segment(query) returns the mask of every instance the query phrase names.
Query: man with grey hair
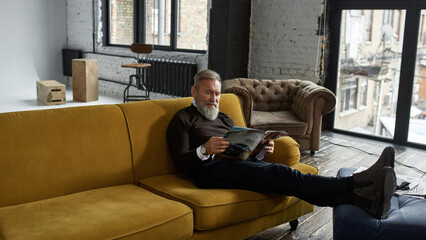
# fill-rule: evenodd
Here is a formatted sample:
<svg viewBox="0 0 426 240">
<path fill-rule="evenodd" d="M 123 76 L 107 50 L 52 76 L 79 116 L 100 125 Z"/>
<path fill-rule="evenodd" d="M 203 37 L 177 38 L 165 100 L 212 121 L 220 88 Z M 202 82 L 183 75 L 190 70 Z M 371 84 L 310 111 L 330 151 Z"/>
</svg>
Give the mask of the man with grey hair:
<svg viewBox="0 0 426 240">
<path fill-rule="evenodd" d="M 191 177 L 199 188 L 213 188 L 242 189 L 265 193 L 276 193 L 291 196 L 295 196 L 310 203 L 321 206 L 335 206 L 341 204 L 353 204 L 359 206 L 376 218 L 383 219 L 387 217 L 390 209 L 390 202 L 396 183 L 396 179 L 394 169 L 394 149 L 390 147 L 385 148 L 376 163 L 368 169 L 349 177 L 337 178 L 306 174 L 282 164 L 269 163 L 256 158 L 250 158 L 245 161 L 221 159 L 214 155 L 223 152 L 229 147 L 229 142 L 223 137 L 234 125 L 233 120 L 225 114 L 219 111 L 219 103 L 221 91 L 221 78 L 216 72 L 209 70 L 202 70 L 195 75 L 191 92 L 193 99 L 192 105 L 177 112 L 169 124 L 167 132 L 168 145 L 176 168 Z M 274 141 L 269 141 L 265 146 L 265 158 L 274 152 Z"/>
<path fill-rule="evenodd" d="M 219 112 L 219 104 L 218 100 L 217 103 L 213 98 L 213 102 L 211 99 L 206 99 L 206 103 L 201 99 L 200 98 L 204 95 L 198 93 L 200 90 L 200 81 L 204 79 L 215 79 L 217 80 L 213 83 L 221 85 L 221 80 L 220 76 L 216 72 L 207 70 L 203 70 L 205 71 L 200 71 L 194 78 L 194 85 L 192 89 L 191 88 L 191 93 L 194 98 L 195 103 L 194 106 L 196 106 L 198 110 L 203 115 L 208 119 L 210 120 L 214 120 L 217 116 Z M 219 93 L 220 95 L 220 90 Z"/>
</svg>

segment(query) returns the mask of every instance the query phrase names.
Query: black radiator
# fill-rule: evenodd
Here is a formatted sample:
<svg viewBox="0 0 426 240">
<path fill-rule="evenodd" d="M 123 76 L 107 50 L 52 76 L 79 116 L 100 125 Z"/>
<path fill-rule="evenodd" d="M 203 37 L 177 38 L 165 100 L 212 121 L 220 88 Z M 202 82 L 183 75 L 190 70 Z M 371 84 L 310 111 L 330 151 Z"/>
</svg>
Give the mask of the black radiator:
<svg viewBox="0 0 426 240">
<path fill-rule="evenodd" d="M 62 49 L 62 53 L 63 69 L 63 75 L 68 76 L 72 76 L 72 59 L 79 59 L 83 57 L 83 54 L 82 50 L 66 49 Z"/>
<path fill-rule="evenodd" d="M 194 62 L 172 60 L 153 58 L 142 58 L 141 61 L 145 63 L 150 63 L 151 67 L 147 69 L 147 77 L 146 86 L 150 92 L 153 92 L 182 97 L 192 96 L 190 90 L 193 83 L 193 78 L 197 71 L 197 64 Z M 66 49 L 62 49 L 63 73 L 66 76 L 72 76 L 72 59 L 82 58 L 83 54 L 82 50 Z"/>
<path fill-rule="evenodd" d="M 193 83 L 193 78 L 197 71 L 197 64 L 194 62 L 180 61 L 163 59 L 147 58 L 143 58 L 142 62 L 151 64 L 151 67 L 147 69 L 147 86 L 150 92 L 153 92 L 182 97 L 192 96 L 190 90 Z"/>
</svg>

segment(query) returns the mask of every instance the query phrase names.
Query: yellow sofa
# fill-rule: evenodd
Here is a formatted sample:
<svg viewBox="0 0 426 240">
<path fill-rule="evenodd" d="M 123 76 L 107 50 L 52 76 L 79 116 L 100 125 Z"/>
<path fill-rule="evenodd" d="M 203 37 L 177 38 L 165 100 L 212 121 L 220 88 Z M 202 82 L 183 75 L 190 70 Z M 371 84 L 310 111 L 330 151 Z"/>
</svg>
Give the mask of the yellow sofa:
<svg viewBox="0 0 426 240">
<path fill-rule="evenodd" d="M 313 206 L 297 198 L 239 190 L 221 189 L 199 190 L 187 177 L 175 171 L 167 146 L 166 137 L 167 125 L 176 111 L 191 104 L 192 98 L 156 100 L 131 103 L 5 113 L 0 114 L 0 239 L 168 239 L 243 239 L 269 228 L 292 220 L 313 211 Z M 288 136 L 276 140 L 276 152 L 266 160 L 287 164 L 304 172 L 316 174 L 315 168 L 298 162 L 300 157 L 297 143 Z M 222 94 L 221 110 L 231 116 L 238 126 L 246 126 L 238 97 L 230 94 Z"/>
</svg>

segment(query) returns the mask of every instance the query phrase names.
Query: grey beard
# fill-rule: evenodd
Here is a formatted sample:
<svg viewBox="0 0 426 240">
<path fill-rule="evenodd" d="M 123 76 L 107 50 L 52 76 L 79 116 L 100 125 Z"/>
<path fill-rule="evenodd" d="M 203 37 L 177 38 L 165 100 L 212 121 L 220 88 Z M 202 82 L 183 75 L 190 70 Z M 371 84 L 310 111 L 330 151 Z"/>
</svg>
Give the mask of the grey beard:
<svg viewBox="0 0 426 240">
<path fill-rule="evenodd" d="M 217 107 L 213 109 L 209 109 L 206 105 L 201 102 L 196 100 L 197 108 L 197 109 L 203 116 L 209 120 L 215 120 L 217 117 L 219 112 L 218 105 Z"/>
</svg>

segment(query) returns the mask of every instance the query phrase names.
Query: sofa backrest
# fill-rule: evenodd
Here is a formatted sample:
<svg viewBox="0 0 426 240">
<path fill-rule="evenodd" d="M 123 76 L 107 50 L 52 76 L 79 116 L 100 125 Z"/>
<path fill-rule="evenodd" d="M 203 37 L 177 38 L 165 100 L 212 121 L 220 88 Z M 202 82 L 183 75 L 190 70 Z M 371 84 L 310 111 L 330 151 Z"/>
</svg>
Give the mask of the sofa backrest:
<svg viewBox="0 0 426 240">
<path fill-rule="evenodd" d="M 99 106 L 78 107 L 33 111 L 4 113 L 0 114 L 0 207 L 49 198 L 91 189 L 129 183 L 133 182 L 131 150 L 126 122 L 122 110 L 116 105 L 103 105 Z"/>
<path fill-rule="evenodd" d="M 143 101 L 116 105 L 105 105 L 5 113 L 0 113 L 0 207 L 40 200 L 92 189 L 130 183 L 138 183 L 141 178 L 176 172 L 171 159 L 166 139 L 166 130 L 169 122 L 177 111 L 192 104 L 192 97 L 175 99 Z M 221 94 L 220 110 L 230 116 L 238 126 L 246 126 L 243 115 L 239 98 L 232 94 Z"/>
<path fill-rule="evenodd" d="M 133 156 L 134 171 L 135 175 L 134 178 L 137 182 L 143 178 L 172 173 L 176 172 L 167 145 L 166 133 L 169 122 L 177 111 L 188 106 L 192 103 L 192 97 L 173 99 L 144 101 L 121 104 L 119 105 L 125 114 L 129 129 Z M 238 97 L 232 94 L 221 94 L 220 110 L 230 116 L 238 126 L 246 126 Z"/>
</svg>

